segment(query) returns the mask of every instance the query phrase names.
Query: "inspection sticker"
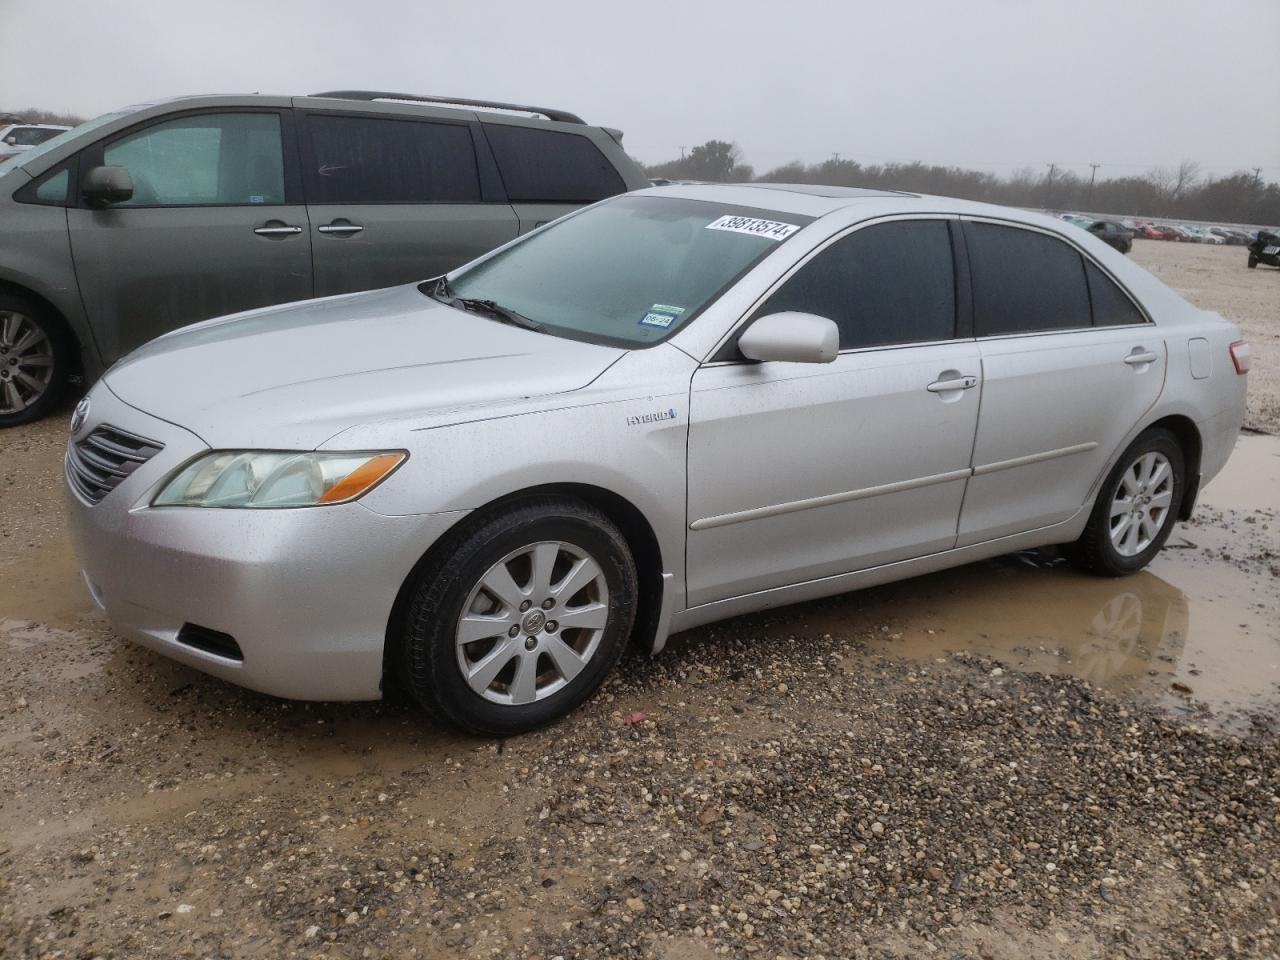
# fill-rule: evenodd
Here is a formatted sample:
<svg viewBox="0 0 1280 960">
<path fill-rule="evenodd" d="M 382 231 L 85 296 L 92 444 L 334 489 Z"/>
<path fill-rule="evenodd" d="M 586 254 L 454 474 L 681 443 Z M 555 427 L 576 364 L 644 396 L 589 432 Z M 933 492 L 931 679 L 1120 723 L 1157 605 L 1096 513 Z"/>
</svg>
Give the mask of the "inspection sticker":
<svg viewBox="0 0 1280 960">
<path fill-rule="evenodd" d="M 679 319 L 685 308 L 683 307 L 664 304 L 654 304 L 640 321 L 641 325 L 657 327 L 665 329 L 669 327 Z"/>
<path fill-rule="evenodd" d="M 800 228 L 796 225 L 759 218 L 726 215 L 707 225 L 707 229 L 721 230 L 765 237 L 780 242 Z"/>
</svg>

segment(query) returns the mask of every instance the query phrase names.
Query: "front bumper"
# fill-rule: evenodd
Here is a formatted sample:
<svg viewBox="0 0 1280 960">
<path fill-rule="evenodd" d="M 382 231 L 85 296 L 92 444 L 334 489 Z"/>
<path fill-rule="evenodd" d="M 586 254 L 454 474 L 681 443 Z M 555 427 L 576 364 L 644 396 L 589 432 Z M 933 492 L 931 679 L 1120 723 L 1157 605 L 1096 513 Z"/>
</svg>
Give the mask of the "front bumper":
<svg viewBox="0 0 1280 960">
<path fill-rule="evenodd" d="M 452 513 L 390 517 L 375 513 L 358 502 L 327 507 L 273 510 L 153 508 L 148 505 L 173 470 L 208 447 L 191 432 L 128 407 L 101 384 L 91 393 L 91 415 L 72 441 L 104 423 L 165 444 L 162 450 L 93 506 L 67 485 L 66 500 L 73 543 L 91 594 L 117 628 L 148 648 L 210 674 L 260 692 L 293 699 L 362 700 L 380 698 L 386 628 L 397 593 L 420 556 L 464 514 Z M 178 642 L 185 623 L 231 635 L 244 653 L 240 661 Z"/>
</svg>

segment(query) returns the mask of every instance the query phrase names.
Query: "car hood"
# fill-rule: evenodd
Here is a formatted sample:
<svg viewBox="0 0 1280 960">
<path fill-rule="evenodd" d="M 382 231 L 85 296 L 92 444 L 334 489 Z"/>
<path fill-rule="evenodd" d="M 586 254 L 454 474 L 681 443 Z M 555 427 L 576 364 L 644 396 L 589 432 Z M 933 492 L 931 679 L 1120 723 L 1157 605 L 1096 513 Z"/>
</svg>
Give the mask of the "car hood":
<svg viewBox="0 0 1280 960">
<path fill-rule="evenodd" d="M 212 447 L 311 449 L 349 427 L 392 418 L 571 391 L 588 385 L 625 352 L 620 349 L 575 341 L 510 326 L 433 301 L 412 285 L 272 307 L 199 323 L 165 335 L 136 350 L 106 373 L 105 385 L 126 404 L 194 432 Z"/>
</svg>

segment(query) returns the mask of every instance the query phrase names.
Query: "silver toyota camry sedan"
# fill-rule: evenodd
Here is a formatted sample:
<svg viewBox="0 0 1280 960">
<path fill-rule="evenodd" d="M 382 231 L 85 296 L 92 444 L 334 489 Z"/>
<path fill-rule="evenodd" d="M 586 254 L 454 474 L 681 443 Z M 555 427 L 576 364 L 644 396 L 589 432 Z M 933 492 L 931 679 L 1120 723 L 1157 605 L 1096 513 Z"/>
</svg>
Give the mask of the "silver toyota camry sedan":
<svg viewBox="0 0 1280 960">
<path fill-rule="evenodd" d="M 120 629 L 155 651 L 235 683 L 290 699 L 373 699 L 396 683 L 428 708 L 470 731 L 504 735 L 542 725 L 581 704 L 616 665 L 629 640 L 660 651 L 669 633 L 733 615 L 855 589 L 1034 546 L 1060 544 L 1081 568 L 1110 577 L 1142 569 L 1229 456 L 1243 418 L 1249 351 L 1233 324 L 1189 304 L 1100 240 L 1059 221 L 1015 210 L 903 193 L 762 185 L 661 187 L 607 200 L 539 229 L 445 276 L 414 285 L 280 306 L 196 324 L 153 341 L 113 367 L 76 408 L 66 460 L 68 506 L 87 589 Z"/>
</svg>

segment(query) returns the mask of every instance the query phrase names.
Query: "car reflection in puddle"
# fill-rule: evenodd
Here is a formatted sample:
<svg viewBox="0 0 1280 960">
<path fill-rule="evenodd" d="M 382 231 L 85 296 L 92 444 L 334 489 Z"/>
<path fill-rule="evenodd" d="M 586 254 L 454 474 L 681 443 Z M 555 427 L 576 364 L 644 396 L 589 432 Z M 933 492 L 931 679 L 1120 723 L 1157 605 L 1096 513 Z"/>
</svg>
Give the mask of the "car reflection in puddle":
<svg viewBox="0 0 1280 960">
<path fill-rule="evenodd" d="M 1203 567 L 1191 572 L 1173 564 L 1161 568 L 1169 580 L 1148 570 L 1119 580 L 1082 575 L 1049 552 L 1016 555 L 777 611 L 770 618 L 771 632 L 815 633 L 862 640 L 863 648 L 845 660 L 845 669 L 858 670 L 870 654 L 928 662 L 962 652 L 990 657 L 1019 671 L 1076 676 L 1101 689 L 1152 696 L 1173 712 L 1185 713 L 1190 699 L 1216 712 L 1260 705 L 1262 698 L 1277 699 L 1277 644 L 1273 611 L 1257 604 Z"/>
</svg>

